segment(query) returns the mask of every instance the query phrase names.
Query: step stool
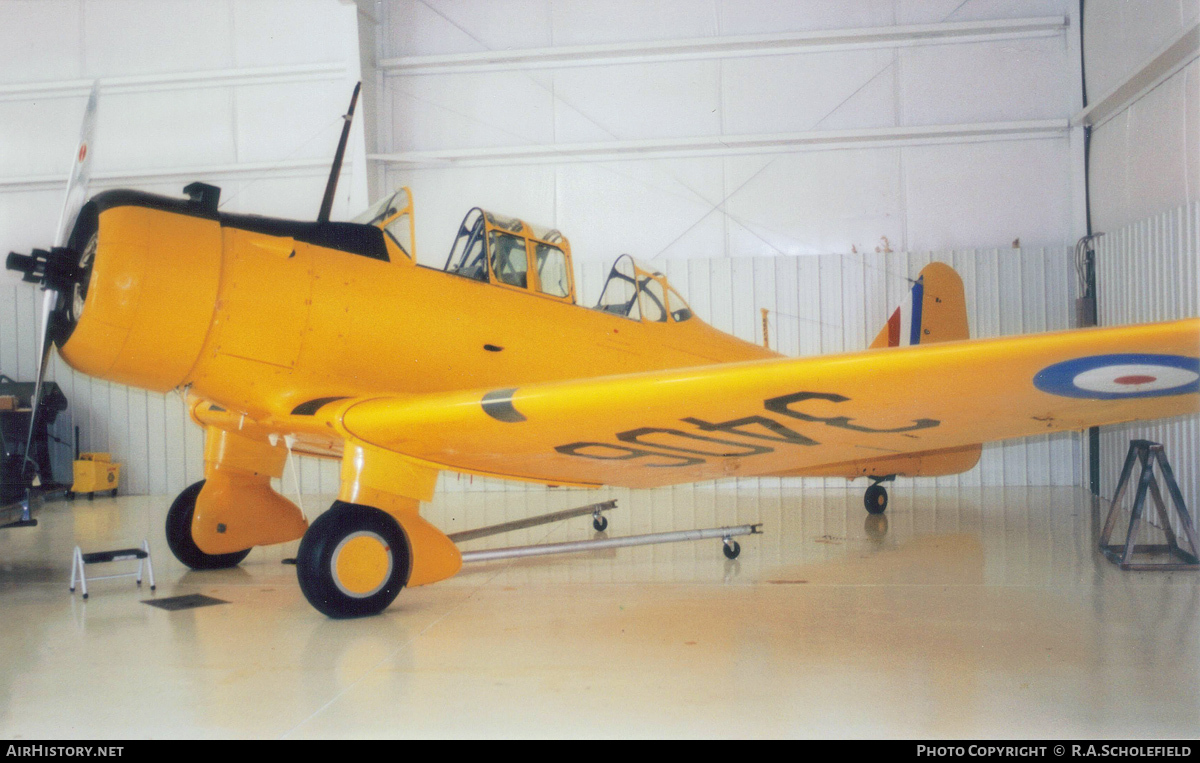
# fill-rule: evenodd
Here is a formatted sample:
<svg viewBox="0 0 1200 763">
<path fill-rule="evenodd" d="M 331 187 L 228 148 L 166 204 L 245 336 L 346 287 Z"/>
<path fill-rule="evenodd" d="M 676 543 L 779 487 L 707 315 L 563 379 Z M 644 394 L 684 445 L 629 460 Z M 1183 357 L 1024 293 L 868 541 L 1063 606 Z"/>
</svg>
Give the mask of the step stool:
<svg viewBox="0 0 1200 763">
<path fill-rule="evenodd" d="M 151 592 L 156 589 L 148 540 L 144 540 L 141 548 L 134 548 L 95 552 L 84 554 L 78 545 L 73 551 L 70 590 L 74 594 L 77 579 L 81 584 L 83 600 L 88 599 L 87 580 L 84 565 L 122 561 L 138 560 L 137 572 L 133 572 L 102 576 L 93 576 L 92 581 L 97 580 L 127 577 L 136 577 L 137 585 L 141 587 L 144 564 L 148 573 Z"/>
</svg>

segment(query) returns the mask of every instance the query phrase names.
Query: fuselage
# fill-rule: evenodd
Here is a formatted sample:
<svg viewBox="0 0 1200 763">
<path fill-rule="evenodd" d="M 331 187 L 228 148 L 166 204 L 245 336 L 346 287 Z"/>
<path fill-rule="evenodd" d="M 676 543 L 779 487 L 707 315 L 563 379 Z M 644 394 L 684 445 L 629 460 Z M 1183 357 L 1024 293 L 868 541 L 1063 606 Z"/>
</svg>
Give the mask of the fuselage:
<svg viewBox="0 0 1200 763">
<path fill-rule="evenodd" d="M 93 198 L 91 219 L 98 235 L 85 307 L 60 351 L 71 366 L 90 375 L 157 391 L 187 386 L 196 395 L 250 417 L 285 413 L 317 399 L 379 395 L 403 395 L 582 378 L 764 358 L 776 353 L 720 332 L 697 318 L 649 322 L 586 308 L 502 284 L 489 283 L 415 264 L 375 227 L 342 223 L 315 224 L 219 213 L 190 202 L 135 192 L 110 192 Z"/>
</svg>

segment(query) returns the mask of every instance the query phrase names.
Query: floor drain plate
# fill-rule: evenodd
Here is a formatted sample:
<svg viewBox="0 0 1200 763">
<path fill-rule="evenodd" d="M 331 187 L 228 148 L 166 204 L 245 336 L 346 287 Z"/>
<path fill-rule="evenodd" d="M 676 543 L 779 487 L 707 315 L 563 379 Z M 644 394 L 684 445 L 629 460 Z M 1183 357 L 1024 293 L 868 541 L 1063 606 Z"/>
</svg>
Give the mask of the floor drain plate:
<svg viewBox="0 0 1200 763">
<path fill-rule="evenodd" d="M 178 596 L 145 600 L 142 603 L 170 611 L 176 611 L 228 603 L 227 601 L 200 594 L 192 594 Z"/>
</svg>

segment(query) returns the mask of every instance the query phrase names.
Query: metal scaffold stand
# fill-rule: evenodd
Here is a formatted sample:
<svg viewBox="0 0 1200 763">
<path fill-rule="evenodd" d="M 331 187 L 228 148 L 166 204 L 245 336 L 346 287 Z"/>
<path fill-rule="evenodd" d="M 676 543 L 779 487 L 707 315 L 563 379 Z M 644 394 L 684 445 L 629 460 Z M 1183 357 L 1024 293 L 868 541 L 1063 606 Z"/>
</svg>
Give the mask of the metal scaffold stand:
<svg viewBox="0 0 1200 763">
<path fill-rule="evenodd" d="M 1181 492 L 1161 444 L 1145 440 L 1132 440 L 1116 489 L 1110 510 L 1099 540 L 1099 549 L 1111 560 L 1125 570 L 1200 570 L 1200 547 L 1195 526 L 1188 512 Z M 1121 503 L 1133 472 L 1135 462 L 1140 462 L 1141 470 L 1134 499 L 1129 526 L 1123 545 L 1110 542 L 1121 507 Z M 1138 544 L 1137 539 L 1141 529 L 1147 494 L 1153 499 L 1162 530 L 1166 537 L 1167 544 Z M 1159 468 L 1183 533 L 1190 548 L 1182 548 L 1172 525 L 1172 519 L 1154 471 L 1155 465 Z M 1174 561 L 1161 562 L 1133 561 L 1134 554 L 1151 554 L 1166 555 Z"/>
</svg>

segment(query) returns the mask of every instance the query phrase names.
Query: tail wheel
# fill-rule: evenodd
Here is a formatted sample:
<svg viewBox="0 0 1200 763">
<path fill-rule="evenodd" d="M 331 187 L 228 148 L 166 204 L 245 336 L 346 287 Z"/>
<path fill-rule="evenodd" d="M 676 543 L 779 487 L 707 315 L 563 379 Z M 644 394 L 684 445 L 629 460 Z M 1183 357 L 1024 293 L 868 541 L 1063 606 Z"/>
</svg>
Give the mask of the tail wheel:
<svg viewBox="0 0 1200 763">
<path fill-rule="evenodd" d="M 206 481 L 202 480 L 186 488 L 178 495 L 168 511 L 165 528 L 168 545 L 174 555 L 178 560 L 192 569 L 203 570 L 222 569 L 236 566 L 249 554 L 251 549 L 225 554 L 212 555 L 204 552 L 198 548 L 193 539 L 191 530 L 196 500 Z"/>
<path fill-rule="evenodd" d="M 888 503 L 888 495 L 886 489 L 881 485 L 877 483 L 869 486 L 866 490 L 864 496 L 864 505 L 868 512 L 872 514 L 881 514 L 886 510 Z"/>
<path fill-rule="evenodd" d="M 300 586 L 307 600 L 319 611 L 332 618 L 348 618 L 377 614 L 388 607 L 408 581 L 411 555 L 407 538 L 399 523 L 387 513 L 373 507 L 336 501 L 329 510 L 314 521 L 302 539 L 297 556 L 297 573 Z"/>
</svg>

